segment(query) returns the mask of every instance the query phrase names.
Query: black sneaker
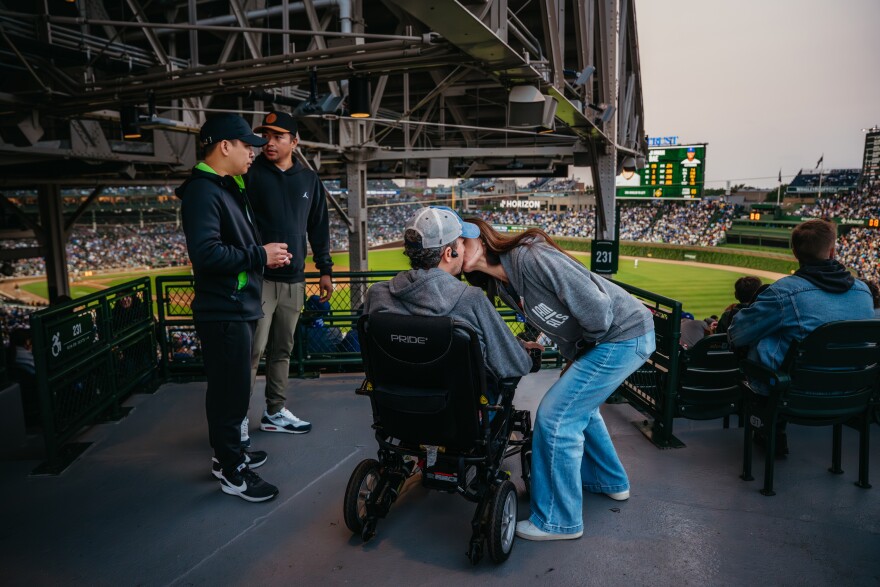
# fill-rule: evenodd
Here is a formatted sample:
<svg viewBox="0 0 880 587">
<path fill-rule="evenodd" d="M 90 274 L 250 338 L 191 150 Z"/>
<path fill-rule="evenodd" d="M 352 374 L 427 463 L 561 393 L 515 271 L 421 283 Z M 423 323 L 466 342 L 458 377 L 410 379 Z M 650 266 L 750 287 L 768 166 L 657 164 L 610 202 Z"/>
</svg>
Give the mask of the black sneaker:
<svg viewBox="0 0 880 587">
<path fill-rule="evenodd" d="M 278 490 L 275 486 L 265 482 L 244 463 L 242 463 L 232 473 L 227 475 L 221 471 L 221 479 L 220 477 L 221 488 L 224 493 L 237 496 L 249 502 L 261 502 L 270 500 L 278 495 Z"/>
<path fill-rule="evenodd" d="M 261 466 L 267 461 L 268 456 L 265 451 L 243 451 L 245 458 L 245 462 L 252 470 Z M 212 457 L 212 474 L 216 479 L 221 479 L 222 473 L 220 464 L 216 457 Z"/>
</svg>

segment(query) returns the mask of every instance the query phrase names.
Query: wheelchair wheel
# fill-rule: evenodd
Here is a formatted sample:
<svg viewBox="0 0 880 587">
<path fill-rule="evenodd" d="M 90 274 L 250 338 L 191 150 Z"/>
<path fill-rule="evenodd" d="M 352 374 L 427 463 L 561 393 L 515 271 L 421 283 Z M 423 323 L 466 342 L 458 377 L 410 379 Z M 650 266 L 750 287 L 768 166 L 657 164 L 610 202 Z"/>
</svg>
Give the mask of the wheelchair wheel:
<svg viewBox="0 0 880 587">
<path fill-rule="evenodd" d="M 495 491 L 490 507 L 487 542 L 489 558 L 496 564 L 504 562 L 509 556 L 512 549 L 515 535 L 515 528 L 517 521 L 517 496 L 514 484 L 506 479 Z"/>
<path fill-rule="evenodd" d="M 366 503 L 372 493 L 378 485 L 380 465 L 375 459 L 365 459 L 355 468 L 349 480 L 344 497 L 344 521 L 349 530 L 356 534 L 362 534 L 366 520 Z"/>
</svg>

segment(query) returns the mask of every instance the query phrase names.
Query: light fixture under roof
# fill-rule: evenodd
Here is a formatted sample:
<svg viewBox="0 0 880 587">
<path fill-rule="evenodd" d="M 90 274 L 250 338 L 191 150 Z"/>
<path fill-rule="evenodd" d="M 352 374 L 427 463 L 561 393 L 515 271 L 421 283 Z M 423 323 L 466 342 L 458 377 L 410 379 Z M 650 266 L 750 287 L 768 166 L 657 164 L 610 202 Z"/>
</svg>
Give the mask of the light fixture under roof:
<svg viewBox="0 0 880 587">
<path fill-rule="evenodd" d="M 139 116 L 137 107 L 133 105 L 123 105 L 120 109 L 120 122 L 122 131 L 123 139 L 140 139 L 142 135 L 139 123 Z"/>
<path fill-rule="evenodd" d="M 556 100 L 550 96 L 543 95 L 538 88 L 530 85 L 519 85 L 512 88 L 509 95 L 507 127 L 523 129 L 529 128 L 550 129 L 555 128 L 554 121 L 557 104 Z"/>
<path fill-rule="evenodd" d="M 369 80 L 363 76 L 353 76 L 349 81 L 349 98 L 348 96 L 349 115 L 354 118 L 369 118 L 371 115 L 371 104 L 369 86 Z"/>
</svg>

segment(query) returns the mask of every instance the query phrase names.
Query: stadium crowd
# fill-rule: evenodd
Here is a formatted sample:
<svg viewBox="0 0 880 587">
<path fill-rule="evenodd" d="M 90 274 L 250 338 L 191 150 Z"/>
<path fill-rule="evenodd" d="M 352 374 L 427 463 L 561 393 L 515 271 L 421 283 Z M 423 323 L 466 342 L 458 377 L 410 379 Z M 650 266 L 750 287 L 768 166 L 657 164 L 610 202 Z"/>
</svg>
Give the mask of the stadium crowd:
<svg viewBox="0 0 880 587">
<path fill-rule="evenodd" d="M 880 258 L 880 248 L 876 237 L 877 229 L 859 227 L 852 229 L 845 234 L 838 237 L 836 253 L 839 261 L 849 268 L 856 270 L 860 278 L 876 282 L 880 281 L 880 268 L 878 268 L 878 258 Z"/>
<path fill-rule="evenodd" d="M 872 186 L 855 192 L 820 198 L 814 204 L 802 207 L 799 212 L 800 216 L 822 218 L 846 218 L 853 219 L 876 218 L 880 217 L 880 184 Z"/>
<path fill-rule="evenodd" d="M 183 233 L 174 223 L 154 223 L 140 227 L 136 225 L 98 225 L 94 228 L 82 226 L 75 228 L 67 245 L 68 269 L 73 278 L 81 276 L 85 271 L 183 265 L 188 263 Z M 734 217 L 745 212 L 739 207 L 715 200 L 692 202 L 662 202 L 628 203 L 621 206 L 620 239 L 686 245 L 715 246 L 721 242 Z M 472 212 L 495 224 L 540 227 L 553 236 L 564 237 L 593 238 L 595 223 L 595 210 L 591 208 L 580 211 L 551 212 L 530 210 L 479 211 Z M 368 209 L 368 245 L 372 247 L 400 240 L 402 236 L 402 229 L 414 206 L 423 205 L 419 201 L 393 199 L 386 204 L 372 203 Z M 336 252 L 348 249 L 348 232 L 337 212 L 331 209 L 331 246 Z M 13 275 L 17 277 L 42 275 L 45 271 L 42 257 L 15 261 Z M 853 210 L 855 206 L 867 207 L 876 211 L 880 195 L 875 192 L 861 197 L 852 195 L 850 200 L 834 203 L 835 209 Z M 37 242 L 26 239 L 7 243 L 10 247 L 35 247 Z M 824 210 L 831 210 L 831 204 L 822 204 Z"/>
<path fill-rule="evenodd" d="M 801 208 L 797 213 L 804 217 L 855 219 L 880 219 L 880 183 L 856 191 L 819 198 L 815 203 Z M 877 244 L 876 229 L 856 227 L 838 237 L 837 256 L 844 265 L 857 271 L 860 278 L 872 281 L 880 281 L 880 268 L 878 268 L 878 256 L 880 249 Z"/>
<path fill-rule="evenodd" d="M 87 271 L 144 267 L 158 267 L 184 265 L 189 262 L 182 230 L 173 223 L 146 224 L 143 228 L 132 225 L 99 225 L 94 228 L 82 226 L 75 227 L 66 246 L 69 274 L 75 278 Z M 13 276 L 18 277 L 44 275 L 45 265 L 42 257 L 20 260 L 13 264 L 14 269 Z M 31 238 L 7 242 L 11 248 L 36 247 L 38 243 Z"/>
<path fill-rule="evenodd" d="M 86 271 L 186 265 L 188 261 L 182 230 L 174 222 L 145 224 L 143 228 L 135 225 L 76 226 L 67 245 L 68 269 L 73 278 L 81 277 Z M 720 243 L 734 218 L 745 213 L 744 208 L 716 200 L 676 202 L 654 200 L 649 202 L 626 202 L 621 206 L 620 235 L 621 240 L 704 246 L 714 246 Z M 495 224 L 540 227 L 555 237 L 594 238 L 595 210 L 590 208 L 582 211 L 551 212 L 532 210 L 477 211 L 473 213 Z M 414 206 L 424 205 L 412 196 L 391 196 L 386 199 L 369 198 L 368 207 L 368 247 L 401 240 L 403 227 Z M 799 211 L 802 216 L 834 218 L 880 218 L 880 185 L 868 189 L 834 197 L 825 197 Z M 876 246 L 867 229 L 855 228 L 840 237 L 838 250 L 842 261 L 858 270 L 860 276 L 871 279 L 878 278 Z M 337 212 L 331 208 L 331 246 L 336 252 L 348 249 L 348 232 Z M 17 261 L 12 264 L 14 277 L 37 276 L 46 273 L 42 257 Z M 36 247 L 35 240 L 4 241 L 5 248 Z"/>
<path fill-rule="evenodd" d="M 620 234 L 621 240 L 643 241 L 687 245 L 714 246 L 721 242 L 734 217 L 743 212 L 738 207 L 715 201 L 681 203 L 653 201 L 641 204 L 628 204 L 621 207 Z M 595 210 L 591 208 L 587 210 L 555 213 L 523 211 L 485 212 L 481 214 L 484 219 L 495 224 L 504 224 L 541 227 L 553 236 L 593 238 L 595 223 Z"/>
<path fill-rule="evenodd" d="M 4 303 L 0 308 L 0 337 L 5 348 L 10 344 L 10 331 L 21 328 L 29 328 L 29 323 L 30 315 L 34 312 L 34 308 L 30 306 L 16 305 Z"/>
<path fill-rule="evenodd" d="M 670 202 L 662 202 L 658 208 L 657 214 L 651 226 L 638 240 L 652 242 L 682 245 L 715 246 L 723 241 L 725 232 L 730 226 L 735 216 L 741 214 L 741 208 L 719 201 L 701 201 L 684 203 Z"/>
</svg>

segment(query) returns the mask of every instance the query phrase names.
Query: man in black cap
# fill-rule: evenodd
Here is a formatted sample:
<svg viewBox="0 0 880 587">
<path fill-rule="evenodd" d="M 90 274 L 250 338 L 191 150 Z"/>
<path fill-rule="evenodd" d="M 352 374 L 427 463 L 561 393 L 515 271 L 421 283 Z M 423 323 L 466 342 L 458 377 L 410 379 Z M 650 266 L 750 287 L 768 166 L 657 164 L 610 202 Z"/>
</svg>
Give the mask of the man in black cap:
<svg viewBox="0 0 880 587">
<path fill-rule="evenodd" d="M 240 424 L 247 414 L 250 391 L 250 354 L 257 320 L 262 317 L 261 304 L 262 273 L 264 267 L 277 268 L 291 263 L 286 243 L 273 242 L 263 246 L 253 223 L 252 214 L 241 176 L 246 173 L 254 158 L 253 146 L 263 146 L 266 141 L 253 133 L 244 119 L 234 114 L 221 114 L 210 119 L 203 125 L 200 135 L 205 151 L 204 161 L 196 165 L 190 177 L 175 192 L 182 200 L 182 220 L 195 281 L 192 309 L 196 330 L 200 339 L 207 378 L 206 407 L 210 443 L 214 451 L 212 472 L 220 481 L 222 492 L 253 502 L 265 501 L 277 496 L 278 490 L 250 470 L 266 463 L 266 452 L 246 452 L 240 448 Z"/>
<path fill-rule="evenodd" d="M 285 405 L 290 356 L 294 345 L 294 333 L 304 302 L 304 273 L 308 239 L 316 266 L 320 272 L 319 291 L 321 303 L 328 301 L 333 289 L 329 237 L 329 223 L 325 189 L 317 174 L 292 156 L 299 140 L 297 123 L 290 114 L 283 112 L 270 112 L 255 132 L 262 133 L 267 142 L 245 178 L 255 213 L 257 225 L 264 238 L 286 243 L 292 256 L 291 264 L 264 272 L 265 285 L 262 294 L 264 316 L 257 325 L 251 361 L 251 386 L 255 381 L 259 360 L 266 349 L 266 409 L 263 413 L 260 427 L 262 431 L 296 434 L 310 432 L 311 424 L 296 417 Z M 246 421 L 241 430 L 242 445 L 249 445 Z"/>
</svg>

